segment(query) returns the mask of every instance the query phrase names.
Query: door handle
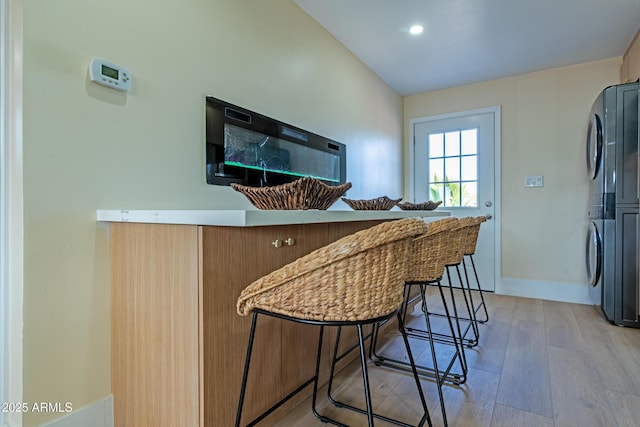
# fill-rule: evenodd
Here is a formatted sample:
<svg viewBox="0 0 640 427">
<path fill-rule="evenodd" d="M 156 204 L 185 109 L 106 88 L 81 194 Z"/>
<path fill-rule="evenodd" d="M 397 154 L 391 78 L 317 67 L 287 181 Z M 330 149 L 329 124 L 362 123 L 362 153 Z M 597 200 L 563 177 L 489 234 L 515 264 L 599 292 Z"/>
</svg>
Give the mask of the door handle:
<svg viewBox="0 0 640 427">
<path fill-rule="evenodd" d="M 492 215 L 491 214 L 487 214 L 486 216 L 485 214 L 485 218 L 488 220 L 492 219 Z"/>
</svg>

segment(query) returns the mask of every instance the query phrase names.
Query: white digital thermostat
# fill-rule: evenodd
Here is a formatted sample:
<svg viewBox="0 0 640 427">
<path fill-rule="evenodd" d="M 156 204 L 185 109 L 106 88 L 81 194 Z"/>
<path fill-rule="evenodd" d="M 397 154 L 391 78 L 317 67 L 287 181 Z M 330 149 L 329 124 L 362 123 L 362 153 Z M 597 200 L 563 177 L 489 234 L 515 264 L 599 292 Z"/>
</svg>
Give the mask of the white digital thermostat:
<svg viewBox="0 0 640 427">
<path fill-rule="evenodd" d="M 129 90 L 131 83 L 131 77 L 129 71 L 120 66 L 98 58 L 92 58 L 89 68 L 89 74 L 90 80 L 102 85 L 118 90 L 127 92 Z"/>
</svg>

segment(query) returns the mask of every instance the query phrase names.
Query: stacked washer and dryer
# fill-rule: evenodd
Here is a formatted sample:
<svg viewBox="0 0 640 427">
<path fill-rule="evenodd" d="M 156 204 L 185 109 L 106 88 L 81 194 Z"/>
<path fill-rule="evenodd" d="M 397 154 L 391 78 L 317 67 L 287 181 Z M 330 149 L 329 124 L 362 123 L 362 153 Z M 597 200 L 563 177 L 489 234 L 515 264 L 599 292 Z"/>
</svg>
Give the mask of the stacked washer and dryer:
<svg viewBox="0 0 640 427">
<path fill-rule="evenodd" d="M 639 198 L 638 156 L 639 134 L 638 121 L 639 83 L 631 83 L 607 87 L 597 98 L 592 108 L 587 137 L 587 169 L 591 180 L 589 206 L 589 226 L 586 249 L 586 265 L 590 283 L 590 293 L 594 303 L 601 308 L 603 314 L 612 323 L 623 326 L 640 327 L 639 310 L 640 301 L 638 265 L 638 218 Z"/>
</svg>

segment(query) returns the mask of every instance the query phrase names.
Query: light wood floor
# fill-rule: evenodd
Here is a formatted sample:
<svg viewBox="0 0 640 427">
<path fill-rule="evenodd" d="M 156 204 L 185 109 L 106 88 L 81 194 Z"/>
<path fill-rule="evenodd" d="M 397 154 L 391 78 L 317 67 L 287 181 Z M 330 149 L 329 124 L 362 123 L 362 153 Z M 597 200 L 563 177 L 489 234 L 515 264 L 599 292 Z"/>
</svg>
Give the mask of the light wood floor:
<svg viewBox="0 0 640 427">
<path fill-rule="evenodd" d="M 593 306 L 485 294 L 490 316 L 489 322 L 480 326 L 480 341 L 477 347 L 466 350 L 470 371 L 467 383 L 458 387 L 446 386 L 444 393 L 449 426 L 533 427 L 570 426 L 583 427 L 640 426 L 640 330 L 614 326 L 608 323 Z M 370 363 L 370 378 L 375 410 L 414 424 L 420 417 L 416 389 L 411 376 L 390 369 L 377 367 Z M 355 402 L 364 407 L 362 396 L 362 379 L 357 359 L 337 377 L 334 396 L 348 402 Z M 262 425 L 275 425 L 279 427 L 302 427 L 325 426 L 310 413 L 310 398 L 277 422 L 265 420 Z M 319 402 L 321 411 L 353 427 L 366 426 L 366 417 Z M 423 385 L 434 426 L 442 425 L 436 388 L 433 382 L 424 379 Z M 412 349 L 417 358 L 429 365 L 430 358 L 424 343 L 412 341 Z M 389 351 L 395 351 L 399 336 L 393 330 L 387 334 Z M 440 355 L 451 350 L 439 347 Z M 376 426 L 387 426 L 382 422 L 376 422 Z"/>
</svg>

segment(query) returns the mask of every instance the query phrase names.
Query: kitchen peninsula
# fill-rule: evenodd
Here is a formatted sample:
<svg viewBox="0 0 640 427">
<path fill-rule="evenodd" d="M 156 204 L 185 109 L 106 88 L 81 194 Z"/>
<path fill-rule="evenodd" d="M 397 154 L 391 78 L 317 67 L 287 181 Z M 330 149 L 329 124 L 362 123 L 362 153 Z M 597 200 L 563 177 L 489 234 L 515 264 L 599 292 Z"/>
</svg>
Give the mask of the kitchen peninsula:
<svg viewBox="0 0 640 427">
<path fill-rule="evenodd" d="M 236 314 L 236 301 L 242 289 L 258 278 L 338 238 L 381 222 L 408 217 L 424 217 L 427 222 L 450 214 L 443 211 L 328 211 L 192 210 L 98 210 L 96 220 L 110 223 L 112 339 L 112 391 L 114 398 L 114 423 L 116 427 L 149 425 L 166 426 L 209 427 L 234 424 L 250 321 Z M 245 409 L 246 420 L 254 417 L 301 384 L 314 373 L 317 327 L 267 318 L 259 323 Z M 329 345 L 322 356 L 329 359 Z"/>
</svg>

